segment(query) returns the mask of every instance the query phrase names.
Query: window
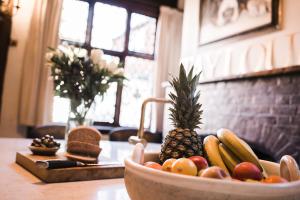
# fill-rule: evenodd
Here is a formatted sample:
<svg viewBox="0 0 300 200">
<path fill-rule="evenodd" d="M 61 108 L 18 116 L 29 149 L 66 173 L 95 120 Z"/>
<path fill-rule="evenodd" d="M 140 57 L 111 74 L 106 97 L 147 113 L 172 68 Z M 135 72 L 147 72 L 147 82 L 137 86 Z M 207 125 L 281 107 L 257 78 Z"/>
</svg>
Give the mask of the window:
<svg viewBox="0 0 300 200">
<path fill-rule="evenodd" d="M 125 1 L 89 0 L 64 0 L 60 25 L 59 36 L 62 42 L 66 42 L 73 45 L 83 47 L 89 51 L 94 48 L 99 48 L 103 50 L 107 61 L 112 61 L 123 64 L 126 77 L 129 79 L 124 86 L 112 84 L 103 99 L 100 97 L 96 97 L 95 102 L 94 112 L 89 114 L 95 122 L 100 124 L 104 123 L 116 126 L 122 126 L 139 127 L 140 111 L 143 99 L 152 96 L 153 86 L 154 60 L 155 38 L 158 9 L 149 8 L 149 6 L 136 6 Z M 55 96 L 54 101 L 53 120 L 57 122 L 64 122 L 67 120 L 69 101 Z M 145 119 L 145 127 L 150 127 L 150 121 L 151 109 L 147 107 Z"/>
</svg>

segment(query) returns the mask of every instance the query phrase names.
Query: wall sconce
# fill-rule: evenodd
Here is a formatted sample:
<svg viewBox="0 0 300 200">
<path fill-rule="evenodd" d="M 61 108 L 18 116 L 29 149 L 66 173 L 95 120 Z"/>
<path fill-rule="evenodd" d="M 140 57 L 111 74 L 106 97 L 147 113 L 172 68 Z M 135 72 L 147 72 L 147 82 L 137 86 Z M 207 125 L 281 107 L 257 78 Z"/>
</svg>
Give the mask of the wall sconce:
<svg viewBox="0 0 300 200">
<path fill-rule="evenodd" d="M 1 13 L 8 14 L 6 15 L 12 16 L 16 14 L 20 8 L 20 0 L 0 0 L 0 13 Z"/>
</svg>

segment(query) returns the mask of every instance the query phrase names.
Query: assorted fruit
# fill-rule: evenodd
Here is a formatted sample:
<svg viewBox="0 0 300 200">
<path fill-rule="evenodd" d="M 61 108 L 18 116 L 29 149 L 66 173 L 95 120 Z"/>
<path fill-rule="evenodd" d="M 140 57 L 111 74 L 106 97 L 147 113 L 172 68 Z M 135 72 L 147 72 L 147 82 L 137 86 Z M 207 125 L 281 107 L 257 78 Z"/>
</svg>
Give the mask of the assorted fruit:
<svg viewBox="0 0 300 200">
<path fill-rule="evenodd" d="M 226 129 L 220 129 L 217 134 L 217 137 L 210 135 L 205 138 L 203 142 L 204 156 L 195 155 L 187 158 L 183 157 L 178 159 L 170 158 L 160 164 L 152 161 L 144 163 L 144 166 L 154 169 L 172 173 L 194 176 L 205 178 L 211 178 L 215 179 L 254 183 L 265 183 L 269 184 L 280 183 L 285 183 L 289 181 L 281 176 L 275 175 L 267 174 L 254 152 L 247 143 L 243 141 L 232 132 Z"/>
<path fill-rule="evenodd" d="M 170 83 L 173 90 L 169 95 L 171 102 L 170 117 L 175 128 L 168 133 L 161 148 L 158 158 L 160 163 L 148 162 L 144 164 L 147 167 L 167 172 L 200 177 L 242 182 L 258 183 L 283 183 L 289 181 L 300 179 L 299 168 L 295 165 L 294 170 L 289 173 L 284 168 L 280 170 L 281 176 L 267 174 L 256 155 L 248 144 L 228 129 L 221 129 L 217 132 L 217 136 L 209 135 L 202 141 L 195 131 L 201 123 L 201 114 L 202 116 L 201 104 L 199 103 L 200 93 L 197 89 L 197 85 L 199 81 L 200 73 L 193 76 L 193 66 L 187 74 L 182 64 L 180 70 L 179 77 L 173 77 Z M 286 157 L 282 160 L 286 163 L 293 158 Z"/>
<path fill-rule="evenodd" d="M 35 138 L 32 143 L 31 146 L 36 147 L 53 148 L 58 148 L 60 147 L 60 143 L 54 140 L 54 137 L 47 134 L 47 135 L 43 136 L 45 137 L 39 138 Z"/>
</svg>

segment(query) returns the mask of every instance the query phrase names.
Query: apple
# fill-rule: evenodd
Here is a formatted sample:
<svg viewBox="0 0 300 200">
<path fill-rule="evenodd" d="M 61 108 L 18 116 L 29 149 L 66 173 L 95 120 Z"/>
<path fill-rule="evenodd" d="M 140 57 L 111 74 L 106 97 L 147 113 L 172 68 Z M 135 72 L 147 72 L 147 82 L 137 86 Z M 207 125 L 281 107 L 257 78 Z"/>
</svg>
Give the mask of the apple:
<svg viewBox="0 0 300 200">
<path fill-rule="evenodd" d="M 257 180 L 259 181 L 260 180 L 263 178 L 262 174 L 258 167 L 252 163 L 248 162 L 243 162 L 237 165 L 236 165 L 233 171 L 233 177 L 240 180 L 244 181 L 248 179 Z"/>
<path fill-rule="evenodd" d="M 165 171 L 171 172 L 172 164 L 177 160 L 173 158 L 169 158 L 171 159 L 168 159 L 164 162 L 162 166 L 162 170 Z"/>
<path fill-rule="evenodd" d="M 267 178 L 262 180 L 263 183 L 267 183 L 271 184 L 278 183 L 285 183 L 289 182 L 285 179 L 279 176 L 273 175 L 272 175 L 268 177 Z"/>
<path fill-rule="evenodd" d="M 158 163 L 150 161 L 149 161 L 145 163 L 144 162 L 144 166 L 155 169 L 160 170 L 162 170 L 162 166 Z"/>
<path fill-rule="evenodd" d="M 188 175 L 196 176 L 198 171 L 197 172 L 197 168 L 193 161 L 187 158 L 179 158 L 173 163 L 171 168 L 171 172 L 176 173 Z"/>
<path fill-rule="evenodd" d="M 229 174 L 221 168 L 217 166 L 214 166 L 207 168 L 201 171 L 200 177 L 210 178 L 219 179 L 227 179 L 231 180 L 231 178 Z"/>
<path fill-rule="evenodd" d="M 204 157 L 200 156 L 192 156 L 188 158 L 193 161 L 196 166 L 198 171 L 200 171 L 200 170 L 208 168 L 208 163 L 206 159 Z"/>
</svg>

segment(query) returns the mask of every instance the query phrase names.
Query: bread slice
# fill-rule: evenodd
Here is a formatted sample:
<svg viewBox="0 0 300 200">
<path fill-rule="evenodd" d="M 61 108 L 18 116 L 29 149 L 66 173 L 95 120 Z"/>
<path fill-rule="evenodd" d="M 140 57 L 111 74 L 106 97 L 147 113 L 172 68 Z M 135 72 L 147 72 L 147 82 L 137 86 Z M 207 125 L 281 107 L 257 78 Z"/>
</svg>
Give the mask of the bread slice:
<svg viewBox="0 0 300 200">
<path fill-rule="evenodd" d="M 71 130 L 68 137 L 68 142 L 71 142 L 76 141 L 83 142 L 96 145 L 99 146 L 99 142 L 101 138 L 101 133 L 96 129 L 92 127 L 80 126 Z"/>
<path fill-rule="evenodd" d="M 67 152 L 84 156 L 94 157 L 98 157 L 100 153 L 101 150 L 99 146 L 97 145 L 91 144 L 84 142 L 74 141 L 70 141 L 72 142 L 68 142 L 67 151 Z"/>
<path fill-rule="evenodd" d="M 101 138 L 101 133 L 96 129 L 91 127 L 81 126 L 75 128 L 70 131 L 68 138 L 67 149 L 68 155 L 71 155 L 67 158 L 70 158 L 74 160 L 90 162 L 91 159 L 97 161 L 99 155 L 101 151 L 101 149 L 99 146 L 99 142 Z"/>
</svg>

